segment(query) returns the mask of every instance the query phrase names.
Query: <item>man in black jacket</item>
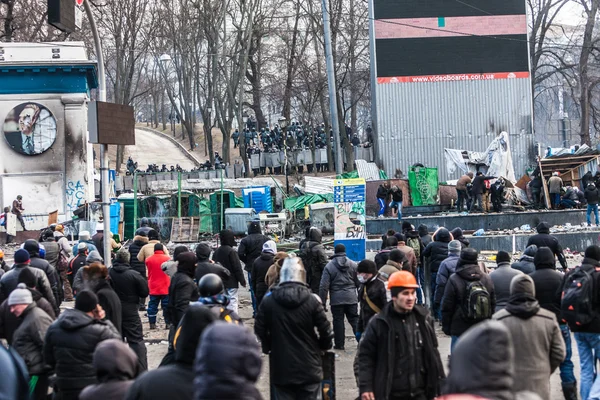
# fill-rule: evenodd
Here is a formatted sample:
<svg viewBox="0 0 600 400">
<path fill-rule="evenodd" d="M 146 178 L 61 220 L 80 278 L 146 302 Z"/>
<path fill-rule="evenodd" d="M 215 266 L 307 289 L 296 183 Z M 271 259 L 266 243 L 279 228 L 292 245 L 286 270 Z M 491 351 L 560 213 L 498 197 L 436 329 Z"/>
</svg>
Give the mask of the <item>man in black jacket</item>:
<svg viewBox="0 0 600 400">
<path fill-rule="evenodd" d="M 109 272 L 112 285 L 121 302 L 122 318 L 122 336 L 126 339 L 129 346 L 136 354 L 140 371 L 147 371 L 147 350 L 144 342 L 142 322 L 138 311 L 139 307 L 139 299 L 147 297 L 149 293 L 147 281 L 140 274 L 129 266 L 130 254 L 127 250 L 121 249 L 116 255 L 114 263 Z"/>
<path fill-rule="evenodd" d="M 328 262 L 328 259 L 324 248 L 321 243 L 322 239 L 322 231 L 315 227 L 311 227 L 308 234 L 308 239 L 303 244 L 300 250 L 299 255 L 302 260 L 306 273 L 308 283 L 313 293 L 318 294 L 321 279 L 323 271 Z"/>
<path fill-rule="evenodd" d="M 83 271 L 84 277 L 85 287 L 95 293 L 98 298 L 98 303 L 104 311 L 107 320 L 110 320 L 120 334 L 122 331 L 122 308 L 120 300 L 118 296 L 109 282 L 108 274 L 108 268 L 99 262 L 94 262 L 89 265 L 84 267 Z"/>
<path fill-rule="evenodd" d="M 256 308 L 258 308 L 268 290 L 268 287 L 266 283 L 266 275 L 269 269 L 274 263 L 274 257 L 277 252 L 276 242 L 269 240 L 263 244 L 262 251 L 259 257 L 254 260 L 251 274 L 249 275 L 252 279 L 250 282 L 250 286 L 255 294 L 256 300 Z"/>
<path fill-rule="evenodd" d="M 135 235 L 138 236 L 148 237 L 149 232 L 153 229 L 150 225 L 149 222 L 148 218 L 142 218 L 141 221 L 141 227 L 136 230 Z"/>
<path fill-rule="evenodd" d="M 228 309 L 238 313 L 239 304 L 238 301 L 238 289 L 240 284 L 244 287 L 246 287 L 246 283 L 238 254 L 233 248 L 236 245 L 234 235 L 231 230 L 226 229 L 221 231 L 219 235 L 221 246 L 213 253 L 213 261 L 219 263 L 229 270 L 230 276 L 227 280 L 223 282 L 230 298 Z"/>
<path fill-rule="evenodd" d="M 378 269 L 384 266 L 387 262 L 391 251 L 398 248 L 398 239 L 394 236 L 389 236 L 386 240 L 386 245 L 384 249 L 377 253 L 374 259 L 374 261 Z"/>
<path fill-rule="evenodd" d="M 384 282 L 379 278 L 376 266 L 372 260 L 362 260 L 357 267 L 357 278 L 361 285 L 359 288 L 358 295 L 360 302 L 360 312 L 357 327 L 357 331 L 355 334 L 357 341 L 359 341 L 371 318 L 377 314 L 379 314 L 387 302 L 386 289 Z"/>
<path fill-rule="evenodd" d="M 228 269 L 224 268 L 221 264 L 216 263 L 209 259 L 212 251 L 210 247 L 205 243 L 201 243 L 196 246 L 195 253 L 198 261 L 196 267 L 194 279 L 197 285 L 202 278 L 202 277 L 210 273 L 216 274 L 220 277 L 222 281 L 226 281 L 230 278 L 231 274 Z"/>
<path fill-rule="evenodd" d="M 568 325 L 561 319 L 561 303 L 560 294 L 562 287 L 563 275 L 556 270 L 556 261 L 554 255 L 550 249 L 546 247 L 538 248 L 534 258 L 535 271 L 529 274 L 534 283 L 535 291 L 535 296 L 541 307 L 554 313 L 559 324 L 564 341 L 566 345 L 566 356 L 563 362 L 559 365 L 563 392 L 566 400 L 577 399 L 577 384 L 574 372 L 574 366 L 571 360 L 572 354 L 572 349 L 571 334 Z"/>
<path fill-rule="evenodd" d="M 305 283 L 305 271 L 299 258 L 287 258 L 281 269 L 280 283 L 265 297 L 257 315 L 254 330 L 261 342 L 263 353 L 270 355 L 271 381 L 278 399 L 314 399 L 319 397 L 323 375 L 321 353 L 331 348 L 333 334 L 322 305 L 312 293 Z"/>
<path fill-rule="evenodd" d="M 539 248 L 542 247 L 546 247 L 550 248 L 555 256 L 556 256 L 564 271 L 568 268 L 566 260 L 563 253 L 563 250 L 557 239 L 549 234 L 550 230 L 550 225 L 545 222 L 541 222 L 537 225 L 536 229 L 538 233 L 530 237 L 527 244 L 527 247 L 534 244 Z"/>
<path fill-rule="evenodd" d="M 104 312 L 98 303 L 98 299 L 94 293 L 84 290 L 77 295 L 74 309 L 68 309 L 63 312 L 57 321 L 52 324 L 47 331 L 44 343 L 44 360 L 57 374 L 56 386 L 59 392 L 57 398 L 63 400 L 77 400 L 80 392 L 87 386 L 97 382 L 96 373 L 93 363 L 93 354 L 98 343 L 108 339 L 120 339 L 121 337 L 112 323 L 105 319 Z"/>
<path fill-rule="evenodd" d="M 188 308 L 190 303 L 198 301 L 199 295 L 198 287 L 193 280 L 196 266 L 196 257 L 194 253 L 190 252 L 185 252 L 178 255 L 176 261 L 178 262 L 177 271 L 171 280 L 169 288 L 169 302 L 167 310 L 170 316 L 170 320 L 174 331 L 183 317 Z M 169 336 L 172 340 L 172 335 Z"/>
<path fill-rule="evenodd" d="M 587 221 L 588 226 L 591 226 L 591 214 L 593 210 L 595 217 L 595 222 L 596 226 L 600 225 L 598 209 L 598 204 L 600 200 L 600 194 L 598 189 L 594 183 L 590 183 L 585 189 L 584 195 L 587 202 L 587 209 L 586 213 Z"/>
<path fill-rule="evenodd" d="M 130 256 L 130 264 L 131 268 L 139 273 L 143 278 L 147 280 L 147 272 L 145 262 L 138 260 L 138 255 L 143 247 L 148 244 L 149 241 L 146 232 L 146 236 L 136 234 L 133 241 L 130 245 L 128 249 Z M 141 297 L 138 301 L 138 307 L 139 311 L 145 311 L 146 309 L 145 305 L 146 297 Z M 151 229 L 148 229 L 148 233 Z"/>
<path fill-rule="evenodd" d="M 474 212 L 476 207 L 478 206 L 482 212 L 485 211 L 483 204 L 483 198 L 484 194 L 487 190 L 485 182 L 487 180 L 494 179 L 494 176 L 484 176 L 482 172 L 477 172 L 472 184 L 472 192 L 475 199 L 471 206 L 470 212 Z"/>
<path fill-rule="evenodd" d="M 248 228 L 248 235 L 242 239 L 238 248 L 238 254 L 240 259 L 244 264 L 244 269 L 248 274 L 248 282 L 252 282 L 252 269 L 254 261 L 257 258 L 261 255 L 263 244 L 270 239 L 261 233 L 260 221 L 252 221 Z M 252 301 L 253 313 L 253 318 L 256 313 L 257 307 L 256 295 L 253 287 L 250 284 L 250 292 Z"/>
<path fill-rule="evenodd" d="M 359 388 L 362 400 L 389 399 L 434 399 L 440 392 L 440 386 L 444 377 L 444 372 L 439 353 L 437 340 L 434 327 L 434 322 L 427 309 L 416 304 L 416 290 L 418 286 L 414 275 L 407 271 L 393 273 L 388 282 L 388 286 L 393 300 L 385 306 L 382 311 L 371 320 L 360 342 L 359 353 Z"/>
<path fill-rule="evenodd" d="M 33 239 L 29 239 L 24 242 L 23 248 L 29 252 L 30 256 L 30 266 L 44 271 L 49 282 L 58 307 L 62 302 L 62 286 L 59 287 L 60 279 L 57 271 L 44 259 L 40 257 L 40 250 L 39 243 Z"/>
<path fill-rule="evenodd" d="M 387 204 L 387 198 L 389 194 L 390 188 L 390 184 L 389 182 L 385 182 L 385 183 L 379 186 L 376 195 L 379 207 L 378 217 L 383 218 Z"/>
<path fill-rule="evenodd" d="M 425 266 L 424 277 L 425 281 L 424 286 L 425 296 L 430 303 L 434 318 L 439 319 L 439 311 L 435 303 L 435 294 L 437 273 L 441 264 L 448 256 L 448 243 L 454 239 L 452 235 L 445 227 L 440 227 L 432 236 L 433 241 L 426 246 L 423 252 L 423 256 L 427 261 Z"/>
<path fill-rule="evenodd" d="M 486 274 L 482 272 L 478 264 L 478 254 L 476 250 L 471 248 L 467 248 L 462 251 L 456 268 L 456 272 L 451 276 L 446 285 L 441 307 L 442 323 L 442 328 L 444 333 L 452 337 L 451 348 L 452 349 L 460 336 L 472 326 L 482 321 L 476 320 L 468 319 L 464 311 L 468 309 L 467 289 L 471 283 L 480 282 L 487 292 L 490 300 L 489 309 L 489 315 L 486 317 L 490 319 L 496 307 L 496 299 L 494 286 L 490 277 Z"/>
</svg>

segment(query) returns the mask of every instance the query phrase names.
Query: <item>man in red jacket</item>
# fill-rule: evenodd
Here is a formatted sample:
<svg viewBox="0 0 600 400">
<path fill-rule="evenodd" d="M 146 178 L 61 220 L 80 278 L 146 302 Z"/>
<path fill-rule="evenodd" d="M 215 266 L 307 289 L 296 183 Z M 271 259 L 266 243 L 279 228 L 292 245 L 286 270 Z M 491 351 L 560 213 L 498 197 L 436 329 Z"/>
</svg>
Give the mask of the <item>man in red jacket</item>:
<svg viewBox="0 0 600 400">
<path fill-rule="evenodd" d="M 150 298 L 148 305 L 148 314 L 150 329 L 156 329 L 156 322 L 158 311 L 158 307 L 160 302 L 165 320 L 165 329 L 169 328 L 170 322 L 166 312 L 169 300 L 168 294 L 169 292 L 170 280 L 169 276 L 162 271 L 161 266 L 165 261 L 170 261 L 170 257 L 166 255 L 162 244 L 158 243 L 154 245 L 154 255 L 148 257 L 145 261 L 148 273 L 149 296 Z"/>
</svg>

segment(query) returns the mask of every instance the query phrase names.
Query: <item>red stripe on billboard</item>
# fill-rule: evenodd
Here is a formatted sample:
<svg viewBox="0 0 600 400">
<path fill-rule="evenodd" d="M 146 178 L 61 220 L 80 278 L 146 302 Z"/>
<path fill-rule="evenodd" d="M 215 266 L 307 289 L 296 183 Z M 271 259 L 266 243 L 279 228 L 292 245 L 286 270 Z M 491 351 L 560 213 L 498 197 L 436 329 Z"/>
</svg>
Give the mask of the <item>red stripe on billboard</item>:
<svg viewBox="0 0 600 400">
<path fill-rule="evenodd" d="M 454 17 L 443 18 L 444 26 L 441 28 L 438 18 L 413 18 L 391 19 L 381 19 L 375 21 L 375 39 L 384 39 L 423 38 L 469 36 L 489 36 L 523 34 L 527 34 L 527 24 L 526 15 L 492 15 L 490 16 Z"/>
<path fill-rule="evenodd" d="M 436 75 L 412 76 L 388 77 L 381 77 L 377 78 L 377 84 L 400 83 L 410 83 L 433 82 L 469 81 L 485 80 L 529 78 L 529 72 L 513 72 L 509 73 L 503 72 L 505 73 L 494 73 L 472 74 L 458 74 Z"/>
</svg>

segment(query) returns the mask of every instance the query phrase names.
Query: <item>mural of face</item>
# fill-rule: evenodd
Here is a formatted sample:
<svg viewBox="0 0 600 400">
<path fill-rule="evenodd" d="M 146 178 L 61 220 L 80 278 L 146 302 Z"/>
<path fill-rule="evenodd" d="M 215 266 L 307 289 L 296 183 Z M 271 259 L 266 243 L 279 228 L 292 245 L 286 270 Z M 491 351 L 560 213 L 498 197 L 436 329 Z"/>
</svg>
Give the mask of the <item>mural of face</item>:
<svg viewBox="0 0 600 400">
<path fill-rule="evenodd" d="M 40 110 L 38 106 L 34 104 L 28 104 L 22 111 L 19 116 L 19 128 L 22 133 L 29 136 L 33 132 L 33 128 L 39 114 Z"/>
</svg>

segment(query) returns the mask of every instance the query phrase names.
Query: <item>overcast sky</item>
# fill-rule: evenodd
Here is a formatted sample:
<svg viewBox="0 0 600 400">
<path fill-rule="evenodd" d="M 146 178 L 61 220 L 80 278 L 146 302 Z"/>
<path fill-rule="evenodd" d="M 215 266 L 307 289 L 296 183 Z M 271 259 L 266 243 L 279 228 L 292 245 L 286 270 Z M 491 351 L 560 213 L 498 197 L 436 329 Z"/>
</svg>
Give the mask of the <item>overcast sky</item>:
<svg viewBox="0 0 600 400">
<path fill-rule="evenodd" d="M 576 25 L 580 24 L 584 19 L 583 15 L 584 13 L 583 7 L 578 2 L 574 1 L 569 1 L 561 10 L 559 14 L 556 19 L 556 21 L 563 24 Z"/>
</svg>

